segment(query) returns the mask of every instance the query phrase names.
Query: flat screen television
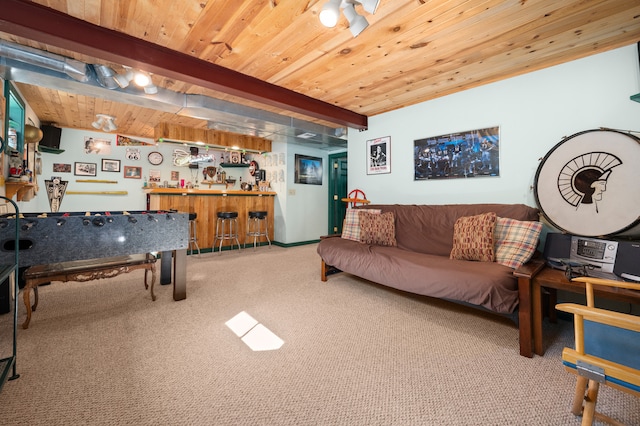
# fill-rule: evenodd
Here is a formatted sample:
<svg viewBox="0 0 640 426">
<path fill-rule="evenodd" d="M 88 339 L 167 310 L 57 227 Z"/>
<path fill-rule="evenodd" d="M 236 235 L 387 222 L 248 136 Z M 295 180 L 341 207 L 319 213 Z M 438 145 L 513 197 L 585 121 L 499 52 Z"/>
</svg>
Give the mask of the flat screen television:
<svg viewBox="0 0 640 426">
<path fill-rule="evenodd" d="M 50 148 L 59 149 L 60 146 L 61 134 L 62 129 L 54 126 L 48 125 L 41 125 L 40 129 L 41 129 L 43 133 L 43 137 L 39 144 L 41 146 L 45 146 Z"/>
</svg>

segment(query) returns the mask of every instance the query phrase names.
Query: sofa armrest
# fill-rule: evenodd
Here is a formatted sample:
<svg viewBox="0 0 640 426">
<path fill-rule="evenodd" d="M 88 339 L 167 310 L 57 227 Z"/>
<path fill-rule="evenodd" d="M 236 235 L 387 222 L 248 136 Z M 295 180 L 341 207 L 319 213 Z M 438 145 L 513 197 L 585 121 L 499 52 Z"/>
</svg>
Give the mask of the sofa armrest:
<svg viewBox="0 0 640 426">
<path fill-rule="evenodd" d="M 513 272 L 518 281 L 519 305 L 518 311 L 520 354 L 529 358 L 533 357 L 533 334 L 532 303 L 532 278 L 544 268 L 545 264 L 544 260 L 539 258 L 535 258 L 530 261 Z"/>
<path fill-rule="evenodd" d="M 321 236 L 320 237 L 321 240 L 329 238 L 332 238 L 341 237 L 341 234 L 331 234 L 327 235 Z"/>
<path fill-rule="evenodd" d="M 544 260 L 539 258 L 534 258 L 514 271 L 513 274 L 520 279 L 520 278 L 531 279 L 538 273 L 540 272 L 545 265 Z"/>
</svg>

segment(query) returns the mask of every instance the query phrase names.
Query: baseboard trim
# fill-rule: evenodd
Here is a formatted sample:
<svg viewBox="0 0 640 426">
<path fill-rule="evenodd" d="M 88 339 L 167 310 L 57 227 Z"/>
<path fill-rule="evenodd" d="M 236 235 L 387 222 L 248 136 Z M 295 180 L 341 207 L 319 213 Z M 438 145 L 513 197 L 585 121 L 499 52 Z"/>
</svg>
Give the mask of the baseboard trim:
<svg viewBox="0 0 640 426">
<path fill-rule="evenodd" d="M 305 245 L 314 244 L 320 242 L 320 238 L 316 240 L 311 240 L 299 242 L 291 243 L 283 243 L 275 241 L 271 243 L 280 247 L 292 247 Z"/>
<path fill-rule="evenodd" d="M 316 240 L 311 240 L 299 242 L 291 243 L 283 243 L 275 241 L 272 241 L 271 244 L 277 246 L 285 248 L 305 245 L 314 244 L 320 242 L 320 239 Z M 212 253 L 212 248 L 204 248 L 199 251 L 202 253 Z M 231 250 L 231 246 L 223 246 L 221 251 L 227 251 Z M 257 245 L 259 247 L 266 246 L 269 244 L 266 242 L 259 242 Z M 247 249 L 251 248 L 253 247 L 253 243 L 247 245 Z M 199 253 L 194 250 L 193 255 L 197 255 Z M 186 254 L 191 255 L 191 253 L 188 249 Z M 235 244 L 233 250 L 237 250 Z M 216 247 L 216 254 L 218 251 L 218 247 Z M 240 248 L 244 249 L 243 244 Z"/>
</svg>

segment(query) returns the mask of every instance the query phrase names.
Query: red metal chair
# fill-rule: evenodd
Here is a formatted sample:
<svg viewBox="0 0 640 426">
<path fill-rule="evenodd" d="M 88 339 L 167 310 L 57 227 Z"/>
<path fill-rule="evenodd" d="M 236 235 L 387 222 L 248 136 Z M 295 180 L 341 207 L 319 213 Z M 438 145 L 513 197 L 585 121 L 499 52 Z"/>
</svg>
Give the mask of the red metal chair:
<svg viewBox="0 0 640 426">
<path fill-rule="evenodd" d="M 358 204 L 365 205 L 370 203 L 370 201 L 366 199 L 366 195 L 361 189 L 355 189 L 348 193 L 347 198 L 342 198 L 342 201 L 349 203 L 347 207 L 354 207 Z"/>
</svg>

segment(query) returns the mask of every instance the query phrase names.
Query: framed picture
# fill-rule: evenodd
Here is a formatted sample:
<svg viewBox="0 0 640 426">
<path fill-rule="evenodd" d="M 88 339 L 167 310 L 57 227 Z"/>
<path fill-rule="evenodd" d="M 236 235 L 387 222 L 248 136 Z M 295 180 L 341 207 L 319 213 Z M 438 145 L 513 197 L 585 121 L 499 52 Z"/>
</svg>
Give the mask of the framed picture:
<svg viewBox="0 0 640 426">
<path fill-rule="evenodd" d="M 102 159 L 102 166 L 101 170 L 103 171 L 110 172 L 120 172 L 121 170 L 120 164 L 120 160 L 108 159 Z"/>
<path fill-rule="evenodd" d="M 367 174 L 383 174 L 391 172 L 391 159 L 390 140 L 390 136 L 369 140 L 367 140 Z"/>
<path fill-rule="evenodd" d="M 305 184 L 322 185 L 322 181 L 323 167 L 321 158 L 297 154 L 295 154 L 295 172 L 294 183 Z"/>
<path fill-rule="evenodd" d="M 71 173 L 72 169 L 71 164 L 63 163 L 54 163 L 53 166 L 53 172 L 58 173 Z"/>
<path fill-rule="evenodd" d="M 150 170 L 149 173 L 149 182 L 153 182 L 158 183 L 161 181 L 161 174 L 160 170 Z"/>
<path fill-rule="evenodd" d="M 229 162 L 232 164 L 240 164 L 241 162 L 241 153 L 237 151 L 231 151 L 229 155 Z"/>
<path fill-rule="evenodd" d="M 414 141 L 414 180 L 450 179 L 455 178 L 490 177 L 498 177 L 500 172 L 499 155 L 500 135 L 499 126 L 479 129 L 456 133 L 440 135 Z"/>
<path fill-rule="evenodd" d="M 142 167 L 134 166 L 124 166 L 124 177 L 127 178 L 137 179 L 141 179 L 142 175 Z"/>
<path fill-rule="evenodd" d="M 101 139 L 90 137 L 85 137 L 84 141 L 85 145 L 84 153 L 88 154 L 92 154 L 109 155 L 111 152 L 111 140 L 105 139 Z"/>
<path fill-rule="evenodd" d="M 97 176 L 97 163 L 74 162 L 74 175 L 81 176 Z"/>
</svg>

